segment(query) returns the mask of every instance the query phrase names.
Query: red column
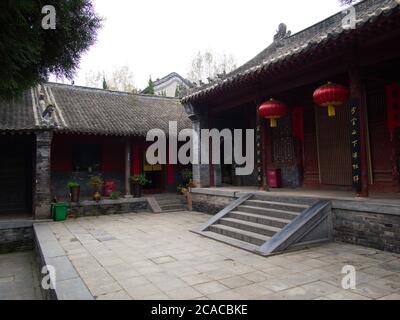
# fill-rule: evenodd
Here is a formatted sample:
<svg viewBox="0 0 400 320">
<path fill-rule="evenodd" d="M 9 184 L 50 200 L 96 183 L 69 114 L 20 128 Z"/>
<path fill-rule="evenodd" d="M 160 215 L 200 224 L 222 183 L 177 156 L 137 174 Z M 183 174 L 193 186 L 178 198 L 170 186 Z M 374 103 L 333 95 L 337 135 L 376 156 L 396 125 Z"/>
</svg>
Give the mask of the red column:
<svg viewBox="0 0 400 320">
<path fill-rule="evenodd" d="M 140 164 L 142 157 L 141 152 L 141 148 L 140 146 L 137 142 L 132 145 L 132 157 L 131 155 L 132 161 L 132 175 L 136 175 L 140 174 Z"/>
<path fill-rule="evenodd" d="M 167 184 L 170 185 L 174 185 L 175 181 L 174 172 L 174 165 L 172 164 L 167 164 Z"/>
<path fill-rule="evenodd" d="M 261 144 L 262 162 L 263 182 L 263 187 L 262 187 L 264 191 L 268 191 L 269 189 L 267 178 L 267 139 L 266 134 L 267 136 L 266 123 L 266 122 L 263 118 L 260 122 L 261 132 Z"/>
</svg>

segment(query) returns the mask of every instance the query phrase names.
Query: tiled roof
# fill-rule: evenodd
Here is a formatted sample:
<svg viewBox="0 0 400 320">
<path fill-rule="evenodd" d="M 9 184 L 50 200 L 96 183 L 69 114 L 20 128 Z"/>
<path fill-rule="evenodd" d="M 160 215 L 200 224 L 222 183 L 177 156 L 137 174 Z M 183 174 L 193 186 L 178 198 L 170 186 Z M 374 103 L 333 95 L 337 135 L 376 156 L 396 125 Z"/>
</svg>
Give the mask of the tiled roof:
<svg viewBox="0 0 400 320">
<path fill-rule="evenodd" d="M 38 123 L 39 122 L 35 121 L 36 116 L 33 110 L 32 90 L 27 90 L 29 91 L 25 91 L 21 97 L 15 98 L 9 101 L 0 100 L 0 131 L 13 131 L 16 129 L 23 131 L 28 131 L 37 128 Z"/>
<path fill-rule="evenodd" d="M 217 90 L 224 88 L 253 74 L 258 74 L 263 72 L 276 63 L 286 61 L 310 49 L 325 45 L 328 41 L 337 39 L 340 35 L 354 32 L 361 28 L 368 23 L 373 23 L 378 17 L 390 15 L 400 11 L 400 4 L 398 0 L 366 0 L 355 5 L 357 22 L 356 20 L 356 29 L 344 29 L 342 21 L 345 16 L 342 11 L 304 30 L 274 42 L 268 47 L 249 61 L 224 77 L 201 87 L 193 88 L 182 100 L 182 102 L 194 101 L 198 98 L 203 97 Z"/>
<path fill-rule="evenodd" d="M 178 129 L 191 128 L 191 123 L 178 99 L 172 98 L 120 92 L 53 83 L 44 84 L 46 99 L 56 107 L 52 117 L 53 121 L 52 126 L 56 132 L 116 135 L 146 135 L 148 130 L 158 128 L 167 133 L 169 121 L 178 121 Z M 9 102 L 0 102 L 0 131 L 11 131 L 40 129 L 48 127 L 41 119 L 42 110 L 38 103 L 38 89 L 34 88 L 26 92 L 22 99 Z"/>
</svg>

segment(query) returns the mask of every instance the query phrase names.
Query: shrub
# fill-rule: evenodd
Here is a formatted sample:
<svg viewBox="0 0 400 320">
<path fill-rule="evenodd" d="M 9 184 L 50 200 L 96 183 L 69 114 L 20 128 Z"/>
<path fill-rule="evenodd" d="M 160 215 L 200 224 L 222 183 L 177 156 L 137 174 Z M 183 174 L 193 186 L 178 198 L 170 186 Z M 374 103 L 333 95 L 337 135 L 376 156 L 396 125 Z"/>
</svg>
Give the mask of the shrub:
<svg viewBox="0 0 400 320">
<path fill-rule="evenodd" d="M 187 185 L 190 181 L 191 179 L 192 181 L 192 171 L 188 169 L 185 169 L 181 171 L 182 178 L 184 186 L 185 185 Z"/>
<path fill-rule="evenodd" d="M 145 175 L 143 174 L 138 174 L 140 175 L 135 175 L 130 177 L 130 181 L 134 183 L 137 183 L 143 186 L 149 183 L 151 183 L 151 181 L 147 179 Z"/>
<path fill-rule="evenodd" d="M 120 198 L 122 193 L 117 191 L 113 191 L 115 192 L 111 192 L 109 197 L 111 197 L 109 198 L 115 200 Z"/>
<path fill-rule="evenodd" d="M 94 189 L 97 191 L 100 191 L 103 185 L 103 181 L 101 177 L 99 176 L 92 176 L 90 179 L 89 185 Z"/>
<path fill-rule="evenodd" d="M 80 186 L 80 184 L 75 181 L 69 181 L 67 185 L 67 188 L 71 189 L 72 188 L 76 188 Z"/>
</svg>

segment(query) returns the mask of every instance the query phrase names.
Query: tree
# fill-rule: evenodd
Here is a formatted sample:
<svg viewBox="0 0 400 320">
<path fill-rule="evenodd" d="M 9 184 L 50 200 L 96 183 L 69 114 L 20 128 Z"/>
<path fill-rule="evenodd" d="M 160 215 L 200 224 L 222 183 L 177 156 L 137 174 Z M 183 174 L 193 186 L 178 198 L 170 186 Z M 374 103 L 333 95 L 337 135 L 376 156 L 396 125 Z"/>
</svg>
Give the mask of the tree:
<svg viewBox="0 0 400 320">
<path fill-rule="evenodd" d="M 136 93 L 137 91 L 134 85 L 134 77 L 133 73 L 130 69 L 126 64 L 125 66 L 115 67 L 112 71 L 107 73 L 98 71 L 94 71 L 92 70 L 87 73 L 85 79 L 86 86 L 106 89 L 119 91 L 130 92 Z"/>
<path fill-rule="evenodd" d="M 216 78 L 217 75 L 220 74 L 228 73 L 236 69 L 236 62 L 234 57 L 232 54 L 228 55 L 227 54 L 215 55 L 211 50 L 206 50 L 204 53 L 200 51 L 196 54 L 194 58 L 192 59 L 190 69 L 188 73 L 188 78 L 193 82 L 206 82 L 212 79 Z"/>
<path fill-rule="evenodd" d="M 40 82 L 48 79 L 49 75 L 53 74 L 57 77 L 71 80 L 76 71 L 82 54 L 95 42 L 98 29 L 101 27 L 101 18 L 95 13 L 91 0 L 26 0 L 22 1 L 1 1 L 0 8 L 0 23 L 1 27 L 0 40 L 0 97 L 11 97 L 19 94 L 24 90 Z M 48 5 L 53 6 L 55 11 L 50 10 Z"/>
<path fill-rule="evenodd" d="M 109 89 L 127 92 L 133 92 L 135 89 L 133 78 L 134 78 L 133 73 L 130 69 L 129 66 L 125 65 L 125 66 L 118 67 L 113 70 L 109 78 L 108 85 L 109 83 Z"/>
<path fill-rule="evenodd" d="M 179 83 L 176 87 L 175 93 L 175 97 L 178 98 L 180 97 L 181 90 L 181 86 Z"/>
<path fill-rule="evenodd" d="M 105 76 L 103 76 L 103 81 L 102 85 L 104 90 L 105 90 L 109 89 L 108 85 L 106 81 Z"/>
<path fill-rule="evenodd" d="M 154 95 L 155 93 L 154 88 L 154 84 L 151 78 L 151 75 L 148 82 L 148 87 L 146 91 L 148 93 L 146 94 Z"/>
</svg>

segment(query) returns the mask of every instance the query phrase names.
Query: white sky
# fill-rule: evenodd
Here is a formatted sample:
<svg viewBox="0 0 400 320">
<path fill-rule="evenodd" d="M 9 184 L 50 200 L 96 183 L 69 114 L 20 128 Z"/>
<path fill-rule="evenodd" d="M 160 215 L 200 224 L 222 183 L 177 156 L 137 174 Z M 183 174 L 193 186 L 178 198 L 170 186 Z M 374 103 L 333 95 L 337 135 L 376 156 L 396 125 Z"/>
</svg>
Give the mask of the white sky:
<svg viewBox="0 0 400 320">
<path fill-rule="evenodd" d="M 145 88 L 150 74 L 153 79 L 160 78 L 174 71 L 186 77 L 193 56 L 200 50 L 210 49 L 217 54 L 225 53 L 234 55 L 239 66 L 250 59 L 271 43 L 279 23 L 284 22 L 293 33 L 301 30 L 341 10 L 338 0 L 169 0 L 111 0 L 93 0 L 97 13 L 104 18 L 103 27 L 99 32 L 97 42 L 82 58 L 80 68 L 75 79 L 75 85 L 85 85 L 85 74 L 91 70 L 105 72 L 112 70 L 116 66 L 128 65 L 134 74 L 134 85 L 141 89 Z"/>
</svg>

